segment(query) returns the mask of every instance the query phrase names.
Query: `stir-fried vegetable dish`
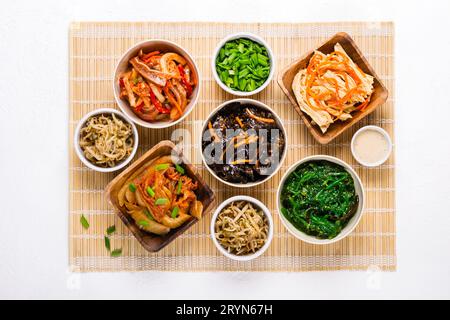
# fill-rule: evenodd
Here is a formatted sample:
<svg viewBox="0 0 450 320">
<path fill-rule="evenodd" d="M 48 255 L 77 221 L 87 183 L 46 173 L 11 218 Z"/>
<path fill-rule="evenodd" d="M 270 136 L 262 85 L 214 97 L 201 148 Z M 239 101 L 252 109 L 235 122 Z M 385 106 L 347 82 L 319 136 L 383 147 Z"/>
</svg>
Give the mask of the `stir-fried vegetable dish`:
<svg viewBox="0 0 450 320">
<path fill-rule="evenodd" d="M 203 151 L 209 167 L 223 180 L 233 183 L 241 183 L 256 182 L 264 179 L 276 170 L 285 150 L 285 137 L 274 116 L 271 112 L 250 104 L 232 103 L 221 110 L 209 121 L 207 130 L 203 135 Z M 215 147 L 212 151 L 208 151 L 210 147 Z"/>
<path fill-rule="evenodd" d="M 185 168 L 180 164 L 173 160 L 171 156 L 163 156 L 148 163 L 130 177 L 123 185 L 118 194 L 118 200 L 120 207 L 124 207 L 139 227 L 143 230 L 154 234 L 161 235 L 167 234 L 172 229 L 177 228 L 193 218 L 201 219 L 203 210 L 202 202 L 198 200 L 195 192 L 198 186 L 190 177 L 186 175 Z"/>
<path fill-rule="evenodd" d="M 355 190 L 354 182 L 352 177 L 342 166 L 326 161 L 310 161 L 301 165 L 292 172 L 285 182 L 281 192 L 281 213 L 298 229 L 306 234 L 315 236 L 324 239 L 331 239 L 337 236 L 356 212 L 359 200 Z"/>
<path fill-rule="evenodd" d="M 120 94 L 120 98 L 127 100 L 134 113 L 143 120 L 151 122 L 177 120 L 183 115 L 193 95 L 197 82 L 196 75 L 186 59 L 177 53 L 154 51 L 145 54 L 141 49 L 138 55 L 129 60 L 130 68 L 119 77 Z"/>
</svg>

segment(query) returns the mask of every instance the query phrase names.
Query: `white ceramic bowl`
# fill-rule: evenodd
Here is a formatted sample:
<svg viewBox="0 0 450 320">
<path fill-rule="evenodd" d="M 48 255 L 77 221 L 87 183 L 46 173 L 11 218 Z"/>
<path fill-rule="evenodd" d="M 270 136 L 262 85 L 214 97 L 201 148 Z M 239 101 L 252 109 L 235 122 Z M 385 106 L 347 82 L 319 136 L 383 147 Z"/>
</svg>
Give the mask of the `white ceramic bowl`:
<svg viewBox="0 0 450 320">
<path fill-rule="evenodd" d="M 269 210 L 263 203 L 256 199 L 252 197 L 241 195 L 229 198 L 223 202 L 220 206 L 218 206 L 213 215 L 211 220 L 210 231 L 212 239 L 217 248 L 222 254 L 231 259 L 238 261 L 247 261 L 252 260 L 260 256 L 266 251 L 270 244 L 273 238 L 273 220 L 271 214 Z M 253 254 L 238 256 L 239 255 L 230 254 L 218 241 L 215 236 L 215 223 L 217 219 L 218 214 L 227 206 L 233 202 L 238 202 L 240 201 L 247 201 L 253 204 L 257 207 L 261 209 L 266 216 L 268 220 L 269 228 L 268 237 L 264 246 Z"/>
<path fill-rule="evenodd" d="M 209 172 L 217 179 L 223 183 L 230 186 L 234 187 L 245 188 L 249 188 L 254 187 L 267 181 L 277 173 L 283 162 L 287 154 L 288 139 L 286 131 L 282 121 L 280 117 L 269 107 L 265 104 L 259 101 L 251 99 L 245 98 L 239 98 L 224 102 L 215 109 L 211 113 L 203 125 L 200 136 L 200 148 L 202 149 L 203 136 L 203 132 L 207 129 L 208 123 L 217 113 L 228 105 L 234 103 L 248 104 L 256 106 L 268 111 L 273 114 L 279 127 L 284 135 L 285 141 L 285 148 L 277 168 L 269 175 L 264 179 L 260 181 L 244 184 L 232 183 L 224 180 L 217 175 L 208 165 L 202 150 L 201 154 L 203 163 Z"/>
<path fill-rule="evenodd" d="M 290 233 L 297 238 L 311 244 L 330 244 L 338 241 L 344 238 L 352 232 L 361 219 L 365 198 L 363 185 L 359 177 L 352 167 L 345 162 L 337 158 L 326 155 L 313 155 L 305 158 L 292 165 L 284 175 L 280 182 L 277 193 L 277 208 L 281 221 Z M 348 223 L 336 237 L 332 239 L 321 239 L 314 236 L 311 236 L 297 229 L 281 212 L 281 205 L 280 198 L 282 189 L 287 178 L 298 166 L 306 162 L 312 161 L 325 160 L 340 165 L 346 169 L 346 171 L 350 173 L 354 181 L 356 194 L 358 195 L 359 200 L 358 207 L 353 217 L 349 221 Z"/>
<path fill-rule="evenodd" d="M 157 39 L 159 40 L 148 40 L 135 45 L 126 51 L 117 64 L 115 69 L 113 81 L 113 90 L 115 99 L 121 110 L 135 123 L 143 127 L 155 129 L 166 128 L 175 125 L 187 117 L 197 103 L 199 95 L 201 83 L 201 79 L 198 67 L 191 55 L 182 47 L 170 41 Z M 180 118 L 174 121 L 169 121 L 149 122 L 140 118 L 134 113 L 126 100 L 120 98 L 120 93 L 119 78 L 122 73 L 128 69 L 129 61 L 130 59 L 138 54 L 141 49 L 145 52 L 153 51 L 157 50 L 162 51 L 168 51 L 177 53 L 186 59 L 196 75 L 197 79 L 197 85 L 193 91 L 190 103 L 186 106 L 186 110 Z"/>
<path fill-rule="evenodd" d="M 214 78 L 218 85 L 224 90 L 229 93 L 234 95 L 243 97 L 252 95 L 257 93 L 263 90 L 269 84 L 272 79 L 274 75 L 275 67 L 275 61 L 273 53 L 269 45 L 260 37 L 254 34 L 245 32 L 238 33 L 232 34 L 226 37 L 219 42 L 215 49 L 212 57 L 211 66 Z M 249 92 L 237 91 L 230 88 L 225 84 L 221 80 L 216 70 L 216 59 L 219 53 L 221 48 L 225 45 L 226 42 L 242 38 L 246 38 L 258 43 L 266 48 L 269 56 L 271 67 L 268 78 L 266 80 L 262 85 L 253 91 Z"/>
<path fill-rule="evenodd" d="M 133 123 L 120 112 L 114 109 L 110 108 L 102 108 L 90 112 L 85 115 L 79 122 L 75 130 L 74 137 L 74 145 L 75 151 L 80 160 L 88 167 L 96 171 L 101 172 L 113 172 L 121 169 L 127 165 L 131 161 L 135 155 L 138 147 L 139 138 L 137 129 L 134 123 Z M 97 166 L 89 161 L 85 156 L 79 144 L 80 132 L 81 129 L 90 117 L 102 114 L 108 115 L 112 114 L 113 113 L 118 117 L 125 122 L 130 124 L 132 128 L 134 141 L 134 145 L 131 153 L 129 157 L 124 160 L 116 165 L 115 167 L 107 168 Z"/>
<path fill-rule="evenodd" d="M 354 158 L 362 165 L 368 167 L 375 167 L 380 165 L 384 163 L 389 157 L 392 151 L 392 142 L 389 135 L 385 130 L 380 127 L 372 125 L 368 125 L 361 128 L 353 135 L 351 142 L 351 151 Z M 355 151 L 355 147 L 354 147 L 356 139 L 358 135 L 368 130 L 373 130 L 378 132 L 382 134 L 386 140 L 388 145 L 388 149 L 387 154 L 383 158 L 376 162 L 371 163 L 363 161 L 363 160 L 359 158 Z"/>
</svg>

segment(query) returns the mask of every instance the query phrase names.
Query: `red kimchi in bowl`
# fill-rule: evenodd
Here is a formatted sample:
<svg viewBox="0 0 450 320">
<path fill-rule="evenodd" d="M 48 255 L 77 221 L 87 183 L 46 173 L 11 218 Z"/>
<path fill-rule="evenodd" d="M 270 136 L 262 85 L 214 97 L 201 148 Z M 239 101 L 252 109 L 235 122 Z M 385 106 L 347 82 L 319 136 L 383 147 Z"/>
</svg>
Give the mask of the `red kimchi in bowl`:
<svg viewBox="0 0 450 320">
<path fill-rule="evenodd" d="M 197 99 L 199 89 L 198 85 L 199 79 L 198 70 L 193 60 L 186 51 L 174 43 L 163 40 L 150 40 L 136 45 L 127 51 L 118 63 L 114 79 L 114 91 L 116 99 L 121 109 L 135 122 L 143 126 L 153 128 L 161 128 L 170 126 L 182 120 L 191 110 Z"/>
</svg>

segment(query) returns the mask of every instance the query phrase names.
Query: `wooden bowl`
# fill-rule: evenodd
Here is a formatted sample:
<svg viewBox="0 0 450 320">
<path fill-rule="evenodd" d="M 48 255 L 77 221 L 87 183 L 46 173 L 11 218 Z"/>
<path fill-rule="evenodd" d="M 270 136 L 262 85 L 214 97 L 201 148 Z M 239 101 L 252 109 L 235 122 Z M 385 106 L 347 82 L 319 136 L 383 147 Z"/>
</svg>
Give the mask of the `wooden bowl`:
<svg viewBox="0 0 450 320">
<path fill-rule="evenodd" d="M 125 209 L 119 206 L 117 195 L 121 187 L 132 174 L 148 161 L 158 157 L 172 154 L 173 152 L 181 159 L 188 176 L 199 183 L 196 191 L 197 199 L 203 203 L 203 217 L 209 213 L 215 206 L 215 194 L 199 175 L 194 168 L 175 147 L 171 141 L 161 141 L 137 160 L 129 167 L 110 182 L 105 189 L 105 196 L 107 200 L 114 208 L 117 214 L 123 222 L 129 229 L 143 247 L 150 252 L 157 252 L 169 244 L 198 221 L 194 218 L 184 224 L 180 227 L 172 230 L 167 234 L 163 236 L 148 233 L 140 229 L 135 223 L 131 216 L 127 213 Z"/>
<path fill-rule="evenodd" d="M 288 66 L 280 72 L 277 80 L 280 87 L 292 103 L 313 136 L 320 144 L 327 144 L 341 134 L 346 130 L 375 110 L 379 106 L 385 102 L 388 96 L 388 91 L 382 83 L 377 75 L 351 37 L 346 33 L 341 32 L 335 35 L 316 49 L 324 54 L 328 54 L 334 51 L 334 47 L 336 43 L 340 43 L 344 49 L 354 62 L 366 73 L 374 77 L 374 91 L 369 104 L 363 112 L 356 112 L 352 113 L 352 118 L 346 121 L 337 121 L 330 125 L 326 133 L 322 133 L 318 126 L 312 124 L 312 119 L 305 113 L 301 110 L 294 93 L 292 89 L 292 83 L 294 78 L 299 71 L 306 68 L 315 50 L 311 50 L 299 59 Z"/>
</svg>

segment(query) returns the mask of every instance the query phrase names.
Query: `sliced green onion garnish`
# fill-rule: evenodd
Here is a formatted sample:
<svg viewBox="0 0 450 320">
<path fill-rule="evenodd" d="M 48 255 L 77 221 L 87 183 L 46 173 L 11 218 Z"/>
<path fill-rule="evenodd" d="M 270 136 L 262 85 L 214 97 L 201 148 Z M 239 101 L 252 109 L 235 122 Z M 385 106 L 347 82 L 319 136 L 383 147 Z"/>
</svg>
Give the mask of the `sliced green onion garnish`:
<svg viewBox="0 0 450 320">
<path fill-rule="evenodd" d="M 104 240 L 106 249 L 109 251 L 111 250 L 110 241 L 109 237 L 105 236 L 104 235 Z"/>
<path fill-rule="evenodd" d="M 149 220 L 154 220 L 154 219 L 150 212 L 146 207 L 144 210 L 144 213 Z"/>
<path fill-rule="evenodd" d="M 137 223 L 138 225 L 143 226 L 149 226 L 149 222 L 145 220 L 139 220 Z"/>
<path fill-rule="evenodd" d="M 111 252 L 111 257 L 117 257 L 121 256 L 122 252 L 122 249 L 116 249 Z"/>
<path fill-rule="evenodd" d="M 172 218 L 176 218 L 177 217 L 179 213 L 179 209 L 178 207 L 174 207 L 172 211 L 171 216 Z"/>
<path fill-rule="evenodd" d="M 182 185 L 182 181 L 183 180 L 179 179 L 176 192 L 177 195 L 181 193 Z"/>
<path fill-rule="evenodd" d="M 136 191 L 136 187 L 134 183 L 130 183 L 129 185 L 129 189 L 131 192 L 135 192 Z"/>
<path fill-rule="evenodd" d="M 155 205 L 164 205 L 168 203 L 170 201 L 166 198 L 159 198 L 155 201 Z"/>
<path fill-rule="evenodd" d="M 156 165 L 155 168 L 155 169 L 159 171 L 162 170 L 167 170 L 165 169 L 169 168 L 170 165 L 168 164 L 158 164 L 160 165 Z"/>
<path fill-rule="evenodd" d="M 177 171 L 181 174 L 184 174 L 185 172 L 184 168 L 181 166 L 177 164 L 175 164 L 175 167 Z"/>
<path fill-rule="evenodd" d="M 85 217 L 84 216 L 83 214 L 80 219 L 80 223 L 81 223 L 84 229 L 88 229 L 90 227 L 89 223 Z"/>
<path fill-rule="evenodd" d="M 108 236 L 109 235 L 110 235 L 116 231 L 116 229 L 115 225 L 111 225 L 113 226 L 108 227 L 106 231 Z"/>
<path fill-rule="evenodd" d="M 148 194 L 152 197 L 156 196 L 155 195 L 155 193 L 153 189 L 149 186 L 148 186 L 146 190 Z"/>
</svg>

